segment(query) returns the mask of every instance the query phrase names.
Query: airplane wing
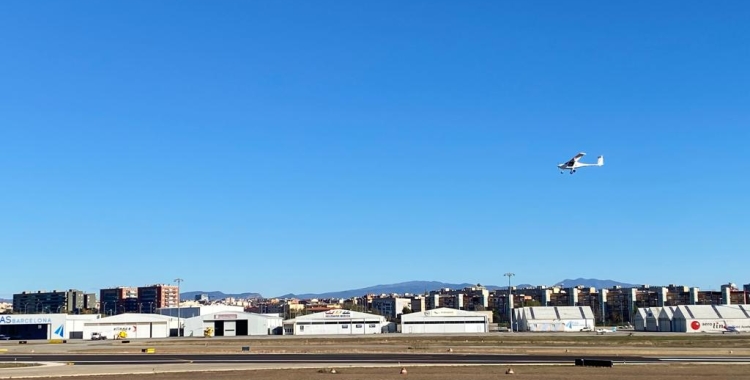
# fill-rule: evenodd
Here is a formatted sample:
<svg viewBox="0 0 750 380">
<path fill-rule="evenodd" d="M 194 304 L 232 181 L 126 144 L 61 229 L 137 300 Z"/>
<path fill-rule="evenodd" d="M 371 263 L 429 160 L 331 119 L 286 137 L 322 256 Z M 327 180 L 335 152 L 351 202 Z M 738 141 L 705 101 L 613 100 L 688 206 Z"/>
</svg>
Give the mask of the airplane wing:
<svg viewBox="0 0 750 380">
<path fill-rule="evenodd" d="M 573 165 L 586 155 L 586 153 L 582 152 L 580 152 L 572 158 L 566 163 L 566 165 L 571 166 Z"/>
</svg>

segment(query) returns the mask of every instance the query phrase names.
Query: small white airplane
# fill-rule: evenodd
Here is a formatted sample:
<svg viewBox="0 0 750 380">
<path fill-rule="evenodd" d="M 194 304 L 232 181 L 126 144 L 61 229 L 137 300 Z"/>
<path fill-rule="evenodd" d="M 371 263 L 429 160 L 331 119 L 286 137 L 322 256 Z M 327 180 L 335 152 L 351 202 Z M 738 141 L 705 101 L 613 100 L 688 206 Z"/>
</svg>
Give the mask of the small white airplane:
<svg viewBox="0 0 750 380">
<path fill-rule="evenodd" d="M 607 333 L 614 332 L 616 332 L 616 327 L 612 327 L 611 329 L 607 329 L 601 328 L 595 330 L 598 335 L 603 335 Z"/>
<path fill-rule="evenodd" d="M 726 321 L 724 321 L 724 325 L 722 326 L 724 330 L 722 333 L 727 333 L 727 332 L 740 334 L 739 333 L 741 332 L 736 328 L 738 327 L 734 326 L 727 325 Z"/>
<path fill-rule="evenodd" d="M 575 173 L 577 169 L 582 167 L 597 166 L 604 166 L 604 160 L 603 156 L 598 156 L 597 162 L 596 164 L 588 163 L 582 163 L 578 161 L 587 154 L 584 152 L 580 152 L 568 161 L 564 163 L 558 165 L 558 167 L 561 171 L 561 175 L 565 170 L 569 170 L 571 174 Z"/>
</svg>

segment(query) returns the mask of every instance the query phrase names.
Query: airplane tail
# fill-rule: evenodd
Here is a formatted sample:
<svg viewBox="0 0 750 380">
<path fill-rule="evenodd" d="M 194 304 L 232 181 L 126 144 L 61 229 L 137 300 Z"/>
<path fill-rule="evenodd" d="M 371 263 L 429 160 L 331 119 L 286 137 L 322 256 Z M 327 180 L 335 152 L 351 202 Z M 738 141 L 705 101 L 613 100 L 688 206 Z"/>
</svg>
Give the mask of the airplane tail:
<svg viewBox="0 0 750 380">
<path fill-rule="evenodd" d="M 603 154 L 602 156 L 598 156 L 597 161 L 597 165 L 599 166 L 603 166 L 604 164 L 604 159 Z"/>
</svg>

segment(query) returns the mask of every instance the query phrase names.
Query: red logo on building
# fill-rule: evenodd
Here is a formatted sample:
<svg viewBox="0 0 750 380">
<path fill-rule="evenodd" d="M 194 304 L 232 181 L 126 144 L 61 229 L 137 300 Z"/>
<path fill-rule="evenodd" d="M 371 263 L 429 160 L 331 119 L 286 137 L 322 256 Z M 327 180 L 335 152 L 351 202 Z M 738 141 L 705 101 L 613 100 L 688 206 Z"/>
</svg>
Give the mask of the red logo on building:
<svg viewBox="0 0 750 380">
<path fill-rule="evenodd" d="M 701 325 L 698 321 L 693 321 L 690 325 L 693 330 L 699 330 L 699 329 Z"/>
</svg>

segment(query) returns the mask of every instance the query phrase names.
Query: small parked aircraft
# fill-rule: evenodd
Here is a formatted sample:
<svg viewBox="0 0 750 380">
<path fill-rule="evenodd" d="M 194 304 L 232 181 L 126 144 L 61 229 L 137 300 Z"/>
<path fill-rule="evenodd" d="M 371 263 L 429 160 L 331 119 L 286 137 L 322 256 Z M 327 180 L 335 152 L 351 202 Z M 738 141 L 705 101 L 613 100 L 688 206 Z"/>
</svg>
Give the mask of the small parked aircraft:
<svg viewBox="0 0 750 380">
<path fill-rule="evenodd" d="M 739 333 L 741 332 L 736 328 L 738 327 L 734 326 L 727 325 L 726 321 L 724 321 L 724 325 L 722 326 L 724 330 L 722 333 L 727 333 L 727 332 L 740 334 Z"/>
<path fill-rule="evenodd" d="M 561 171 L 561 175 L 565 170 L 569 170 L 571 174 L 575 173 L 577 169 L 582 167 L 597 166 L 604 166 L 604 160 L 603 156 L 598 156 L 597 162 L 596 164 L 590 163 L 582 163 L 578 161 L 587 154 L 584 152 L 580 152 L 568 161 L 564 163 L 558 165 L 558 167 Z"/>
<path fill-rule="evenodd" d="M 611 329 L 606 329 L 602 328 L 596 329 L 596 333 L 599 335 L 603 335 L 607 333 L 614 332 L 616 332 L 616 327 L 612 327 Z"/>
</svg>

